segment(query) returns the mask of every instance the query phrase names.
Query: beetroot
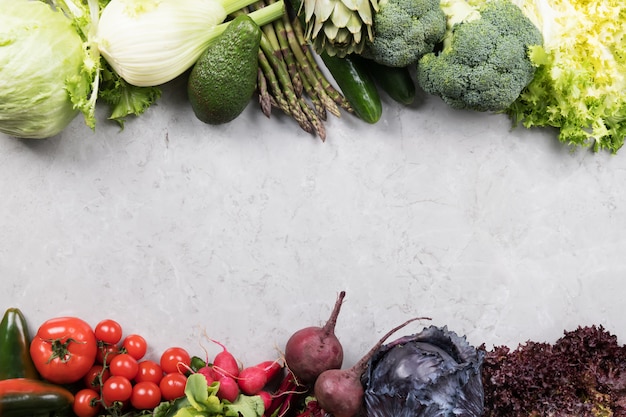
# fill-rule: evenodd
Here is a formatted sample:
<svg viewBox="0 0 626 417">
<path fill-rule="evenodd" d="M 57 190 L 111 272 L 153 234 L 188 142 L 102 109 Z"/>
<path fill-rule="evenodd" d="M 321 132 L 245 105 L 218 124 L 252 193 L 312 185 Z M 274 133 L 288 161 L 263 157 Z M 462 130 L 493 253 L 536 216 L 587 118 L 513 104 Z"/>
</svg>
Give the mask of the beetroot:
<svg viewBox="0 0 626 417">
<path fill-rule="evenodd" d="M 361 382 L 361 377 L 367 367 L 369 361 L 374 354 L 392 334 L 414 321 L 427 318 L 418 317 L 408 320 L 402 324 L 393 328 L 381 338 L 371 350 L 352 367 L 348 369 L 330 369 L 323 372 L 318 376 L 314 385 L 314 394 L 321 408 L 335 417 L 355 417 L 359 412 L 363 404 L 364 392 L 364 388 Z"/>
<path fill-rule="evenodd" d="M 312 384 L 324 370 L 341 368 L 343 361 L 343 348 L 334 332 L 339 312 L 346 292 L 342 290 L 339 294 L 330 317 L 324 327 L 306 327 L 295 332 L 288 340 L 285 349 L 285 361 L 288 368 L 301 384 Z"/>
</svg>

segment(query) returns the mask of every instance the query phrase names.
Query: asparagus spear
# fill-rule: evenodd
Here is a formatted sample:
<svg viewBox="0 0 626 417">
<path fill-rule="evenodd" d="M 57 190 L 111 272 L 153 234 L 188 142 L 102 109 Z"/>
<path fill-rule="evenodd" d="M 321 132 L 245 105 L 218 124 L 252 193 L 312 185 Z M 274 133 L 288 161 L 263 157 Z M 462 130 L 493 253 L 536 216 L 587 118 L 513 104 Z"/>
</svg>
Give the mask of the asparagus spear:
<svg viewBox="0 0 626 417">
<path fill-rule="evenodd" d="M 272 108 L 276 107 L 295 120 L 304 131 L 318 135 L 324 141 L 326 137 L 326 130 L 323 123 L 327 117 L 327 111 L 340 118 L 340 108 L 352 112 L 352 108 L 340 92 L 332 86 L 320 68 L 303 33 L 301 25 L 297 18 L 291 21 L 287 10 L 283 17 L 263 26 L 259 55 L 258 95 L 261 111 L 270 118 Z M 260 0 L 252 7 L 261 8 L 275 2 L 275 0 Z"/>
<path fill-rule="evenodd" d="M 297 95 L 301 94 L 303 89 L 301 80 L 297 70 L 297 64 L 294 59 L 293 55 L 289 49 L 289 45 L 285 40 L 280 38 L 277 34 L 277 21 L 270 24 L 264 25 L 262 29 L 266 36 L 274 52 L 273 53 L 278 59 L 284 63 L 288 72 Z M 256 4 L 257 9 L 265 6 L 262 0 Z"/>
<path fill-rule="evenodd" d="M 259 66 L 269 86 L 268 94 L 272 100 L 272 105 L 280 109 L 287 114 L 291 114 L 288 102 L 284 95 L 276 75 L 271 65 L 264 52 L 260 49 L 259 54 Z M 271 109 L 266 109 L 270 111 L 265 115 L 269 116 Z"/>
<path fill-rule="evenodd" d="M 325 108 L 332 114 L 340 118 L 340 111 L 336 104 L 327 94 L 320 81 L 315 74 L 302 50 L 302 46 L 298 41 L 295 35 L 288 17 L 283 14 L 283 20 L 286 36 L 292 51 L 299 65 L 302 72 L 312 86 L 318 93 L 320 99 Z"/>
<path fill-rule="evenodd" d="M 295 35 L 306 57 L 309 64 L 322 85 L 322 87 L 327 94 L 342 108 L 350 113 L 354 113 L 354 111 L 348 100 L 333 86 L 323 73 L 316 60 L 315 59 L 311 49 L 304 35 L 303 29 L 300 20 L 296 18 L 292 22 L 292 26 Z"/>
<path fill-rule="evenodd" d="M 313 127 L 307 116 L 303 111 L 298 101 L 298 97 L 295 91 L 284 62 L 276 57 L 275 51 L 266 35 L 264 33 L 261 37 L 260 48 L 264 54 L 276 75 L 280 88 L 286 99 L 289 106 L 289 113 L 306 132 L 313 133 Z"/>
<path fill-rule="evenodd" d="M 261 69 L 258 69 L 257 74 L 257 83 L 258 93 L 259 105 L 264 115 L 269 118 L 271 114 L 272 101 L 269 93 L 267 89 L 267 82 L 263 73 Z"/>
</svg>

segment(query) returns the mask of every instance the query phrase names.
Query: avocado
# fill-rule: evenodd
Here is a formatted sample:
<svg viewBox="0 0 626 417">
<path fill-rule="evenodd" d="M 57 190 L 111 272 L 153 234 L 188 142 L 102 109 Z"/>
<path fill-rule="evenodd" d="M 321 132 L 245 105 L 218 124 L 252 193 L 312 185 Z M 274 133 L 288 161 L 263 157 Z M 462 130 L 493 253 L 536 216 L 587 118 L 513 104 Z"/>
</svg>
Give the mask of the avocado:
<svg viewBox="0 0 626 417">
<path fill-rule="evenodd" d="M 209 124 L 223 124 L 231 121 L 241 114 L 248 104 L 256 88 L 257 83 L 258 55 L 262 32 L 259 26 L 247 15 L 237 15 L 228 25 L 222 34 L 216 37 L 202 54 L 194 65 L 189 75 L 187 86 L 188 97 L 193 110 L 198 119 Z"/>
</svg>

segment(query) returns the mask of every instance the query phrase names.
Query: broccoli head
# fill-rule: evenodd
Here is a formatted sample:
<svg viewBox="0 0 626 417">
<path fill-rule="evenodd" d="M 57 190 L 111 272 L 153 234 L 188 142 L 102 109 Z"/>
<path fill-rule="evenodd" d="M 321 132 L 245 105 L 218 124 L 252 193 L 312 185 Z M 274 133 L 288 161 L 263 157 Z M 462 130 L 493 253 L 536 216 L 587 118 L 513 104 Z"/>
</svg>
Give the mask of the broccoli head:
<svg viewBox="0 0 626 417">
<path fill-rule="evenodd" d="M 394 67 L 403 67 L 415 64 L 421 56 L 434 50 L 436 45 L 441 42 L 446 31 L 446 17 L 440 6 L 440 0 L 380 0 L 378 4 L 379 8 L 373 17 L 373 26 L 374 36 L 373 41 L 367 43 L 361 55 L 381 64 Z"/>
<path fill-rule="evenodd" d="M 533 78 L 536 70 L 529 57 L 529 47 L 542 44 L 542 36 L 540 31 L 524 14 L 520 8 L 507 0 L 485 0 L 472 6 L 464 0 L 442 0 L 442 7 L 448 19 L 448 28 L 441 51 L 425 54 L 418 62 L 416 74 L 417 83 L 426 92 L 440 97 L 452 108 L 500 112 L 509 107 Z"/>
</svg>

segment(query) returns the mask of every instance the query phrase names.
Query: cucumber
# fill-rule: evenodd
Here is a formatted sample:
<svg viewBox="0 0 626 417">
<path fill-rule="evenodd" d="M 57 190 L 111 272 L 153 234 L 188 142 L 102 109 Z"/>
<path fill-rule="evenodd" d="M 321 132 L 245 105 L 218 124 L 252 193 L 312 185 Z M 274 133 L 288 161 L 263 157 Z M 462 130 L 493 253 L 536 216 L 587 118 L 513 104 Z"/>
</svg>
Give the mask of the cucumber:
<svg viewBox="0 0 626 417">
<path fill-rule="evenodd" d="M 382 105 L 379 93 L 373 78 L 367 70 L 361 57 L 352 55 L 341 58 L 334 56 L 329 56 L 326 52 L 322 52 L 320 56 L 325 65 L 341 90 L 344 96 L 352 106 L 357 116 L 368 123 L 373 124 L 380 120 L 382 113 Z"/>
<path fill-rule="evenodd" d="M 368 60 L 367 65 L 368 70 L 374 79 L 375 83 L 391 98 L 395 101 L 401 104 L 408 105 L 413 103 L 415 99 L 416 91 L 415 83 L 409 71 L 408 67 L 392 67 L 381 64 L 374 61 Z"/>
</svg>

